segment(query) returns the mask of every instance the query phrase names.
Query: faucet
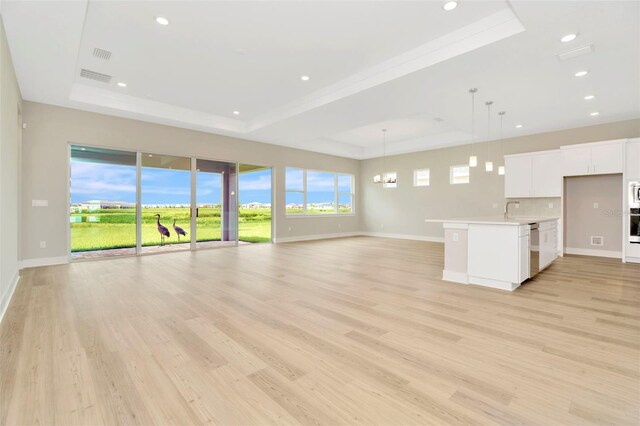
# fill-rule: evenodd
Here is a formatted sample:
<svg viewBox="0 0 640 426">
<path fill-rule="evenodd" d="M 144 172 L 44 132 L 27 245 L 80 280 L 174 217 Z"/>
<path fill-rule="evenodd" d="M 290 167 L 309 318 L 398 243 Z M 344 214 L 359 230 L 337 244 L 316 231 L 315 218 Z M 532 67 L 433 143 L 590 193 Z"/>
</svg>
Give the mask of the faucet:
<svg viewBox="0 0 640 426">
<path fill-rule="evenodd" d="M 504 211 L 504 218 L 505 220 L 509 218 L 509 212 L 508 208 L 510 204 L 518 205 L 521 203 L 518 201 L 509 201 L 505 204 Z"/>
</svg>

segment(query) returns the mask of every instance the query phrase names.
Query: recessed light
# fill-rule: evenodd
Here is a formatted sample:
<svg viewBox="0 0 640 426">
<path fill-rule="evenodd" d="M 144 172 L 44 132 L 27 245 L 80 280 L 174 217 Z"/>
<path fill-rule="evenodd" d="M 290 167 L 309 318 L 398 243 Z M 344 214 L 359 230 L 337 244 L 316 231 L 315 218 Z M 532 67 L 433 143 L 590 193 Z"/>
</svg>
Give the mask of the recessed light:
<svg viewBox="0 0 640 426">
<path fill-rule="evenodd" d="M 593 95 L 588 95 L 583 98 L 586 100 L 591 100 L 595 98 L 595 96 Z"/>
<path fill-rule="evenodd" d="M 153 155 L 152 154 L 148 154 L 148 157 L 153 157 Z"/>
<path fill-rule="evenodd" d="M 87 149 L 83 147 L 82 146 L 81 150 L 84 151 Z"/>
<path fill-rule="evenodd" d="M 155 18 L 155 20 L 156 22 L 161 25 L 166 26 L 169 24 L 169 20 L 166 18 L 159 16 Z"/>
<path fill-rule="evenodd" d="M 584 76 L 588 74 L 588 71 L 582 70 L 583 71 L 576 72 L 575 75 L 576 77 L 580 77 Z"/>
<path fill-rule="evenodd" d="M 443 8 L 446 11 L 450 11 L 454 10 L 457 6 L 458 5 L 457 1 L 448 1 L 444 3 Z"/>
<path fill-rule="evenodd" d="M 562 41 L 560 42 L 566 43 L 574 40 L 577 36 L 577 34 L 568 34 L 564 36 L 560 39 Z"/>
<path fill-rule="evenodd" d="M 522 124 L 518 124 L 514 127 L 517 128 L 521 128 L 524 126 Z"/>
<path fill-rule="evenodd" d="M 301 80 L 304 81 L 309 81 L 310 77 L 306 75 L 302 75 L 304 76 L 301 76 Z"/>
<path fill-rule="evenodd" d="M 234 116 L 235 115 L 239 115 L 240 113 L 240 112 L 236 110 L 237 111 L 233 111 Z"/>
<path fill-rule="evenodd" d="M 121 87 L 127 87 L 127 84 L 123 82 L 118 82 L 117 85 Z"/>
<path fill-rule="evenodd" d="M 596 111 L 597 112 L 591 112 L 590 115 L 592 116 L 596 116 L 600 114 L 600 113 Z"/>
</svg>

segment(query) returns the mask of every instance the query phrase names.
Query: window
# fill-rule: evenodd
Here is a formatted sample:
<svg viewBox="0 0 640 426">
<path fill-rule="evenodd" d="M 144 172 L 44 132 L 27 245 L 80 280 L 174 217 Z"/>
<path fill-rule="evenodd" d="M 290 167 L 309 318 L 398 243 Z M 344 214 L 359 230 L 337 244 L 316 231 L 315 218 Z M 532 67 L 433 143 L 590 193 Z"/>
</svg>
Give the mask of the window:
<svg viewBox="0 0 640 426">
<path fill-rule="evenodd" d="M 346 174 L 291 168 L 286 168 L 285 180 L 286 196 L 286 215 L 322 215 L 349 214 L 353 213 L 354 187 L 354 176 Z"/>
<path fill-rule="evenodd" d="M 336 201 L 335 174 L 326 172 L 310 171 L 306 171 L 306 214 L 336 214 Z"/>
<path fill-rule="evenodd" d="M 468 165 L 461 165 L 457 166 L 450 166 L 450 184 L 466 184 L 470 182 L 469 167 Z"/>
<path fill-rule="evenodd" d="M 430 184 L 430 170 L 428 169 L 417 169 L 419 170 L 414 170 L 414 186 L 429 186 Z"/>
<path fill-rule="evenodd" d="M 338 214 L 349 214 L 353 212 L 352 208 L 354 195 L 353 190 L 353 176 L 346 174 L 337 174 L 338 200 Z"/>
<path fill-rule="evenodd" d="M 386 172 L 388 173 L 384 173 L 383 186 L 383 188 L 396 188 L 397 186 L 397 172 Z"/>
<path fill-rule="evenodd" d="M 295 168 L 286 168 L 285 184 L 286 186 L 286 198 L 285 202 L 286 206 L 285 210 L 287 214 L 304 214 L 305 196 L 305 187 L 304 170 Z"/>
</svg>

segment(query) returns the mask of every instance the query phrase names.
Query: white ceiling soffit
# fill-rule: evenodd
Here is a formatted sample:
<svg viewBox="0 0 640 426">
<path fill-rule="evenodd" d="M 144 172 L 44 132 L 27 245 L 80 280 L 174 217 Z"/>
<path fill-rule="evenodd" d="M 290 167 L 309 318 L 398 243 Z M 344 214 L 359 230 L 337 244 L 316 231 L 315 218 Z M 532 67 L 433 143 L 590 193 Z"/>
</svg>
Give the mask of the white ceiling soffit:
<svg viewBox="0 0 640 426">
<path fill-rule="evenodd" d="M 198 111 L 127 95 L 82 84 L 76 82 L 71 90 L 70 100 L 114 110 L 127 112 L 129 116 L 141 118 L 165 118 L 174 122 L 186 124 L 190 128 L 205 130 L 231 132 L 241 135 L 249 134 L 262 128 L 294 116 L 320 107 L 423 69 L 519 33 L 525 30 L 521 23 L 508 7 L 427 43 L 348 77 L 247 122 L 205 113 Z"/>
<path fill-rule="evenodd" d="M 526 30 L 511 10 L 507 8 L 450 33 L 428 42 L 423 45 L 362 71 L 291 103 L 271 113 L 255 119 L 248 123 L 248 131 L 254 131 L 273 123 L 355 94 L 436 64 L 506 38 Z"/>
<path fill-rule="evenodd" d="M 629 35 L 640 33 L 640 2 L 576 1 L 462 1 L 452 13 L 443 11 L 441 1 L 394 1 L 223 2 L 54 1 L 2 1 L 2 18 L 23 99 L 33 101 L 359 159 L 379 156 L 382 149 L 380 128 L 387 127 L 387 155 L 464 144 L 471 139 L 469 87 L 477 87 L 475 133 L 477 140 L 500 137 L 508 138 L 636 118 L 640 117 L 640 39 Z M 488 129 L 484 101 L 494 100 L 494 112 L 507 111 L 502 130 L 495 116 Z M 112 77 L 109 83 L 79 77 L 82 68 Z M 559 39 L 570 32 L 579 34 L 575 42 L 563 43 Z M 155 16 L 167 16 L 171 25 L 162 27 L 155 22 Z M 579 70 L 590 71 L 586 77 L 573 76 Z M 299 77 L 307 73 L 312 79 L 302 82 Z M 585 95 L 595 95 L 595 99 L 586 102 Z M 108 52 L 95 55 L 95 48 Z"/>
</svg>

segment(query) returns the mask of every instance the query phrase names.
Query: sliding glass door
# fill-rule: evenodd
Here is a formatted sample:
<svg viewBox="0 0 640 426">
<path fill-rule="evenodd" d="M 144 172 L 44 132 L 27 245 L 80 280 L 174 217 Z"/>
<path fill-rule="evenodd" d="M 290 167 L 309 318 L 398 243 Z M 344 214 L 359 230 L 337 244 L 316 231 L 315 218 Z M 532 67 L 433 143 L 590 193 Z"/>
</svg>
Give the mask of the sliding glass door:
<svg viewBox="0 0 640 426">
<path fill-rule="evenodd" d="M 267 167 L 243 164 L 239 164 L 239 210 L 238 239 L 242 243 L 271 242 L 272 236 L 272 169 Z"/>
<path fill-rule="evenodd" d="M 136 153 L 132 152 L 70 145 L 70 250 L 72 259 L 87 259 L 123 255 L 132 255 L 136 253 Z"/>
<path fill-rule="evenodd" d="M 268 167 L 142 152 L 132 152 L 70 145 L 70 245 L 72 259 L 94 258 L 108 256 L 144 254 L 168 251 L 233 246 L 242 243 L 270 242 L 272 238 L 272 169 Z"/>
<path fill-rule="evenodd" d="M 196 228 L 197 248 L 211 248 L 237 244 L 237 216 L 238 208 L 236 163 L 197 159 L 196 164 Z"/>
<path fill-rule="evenodd" d="M 191 159 L 186 157 L 180 157 L 154 154 L 141 152 L 141 252 L 146 253 L 173 250 L 189 250 L 191 237 L 190 221 L 191 195 Z"/>
</svg>

